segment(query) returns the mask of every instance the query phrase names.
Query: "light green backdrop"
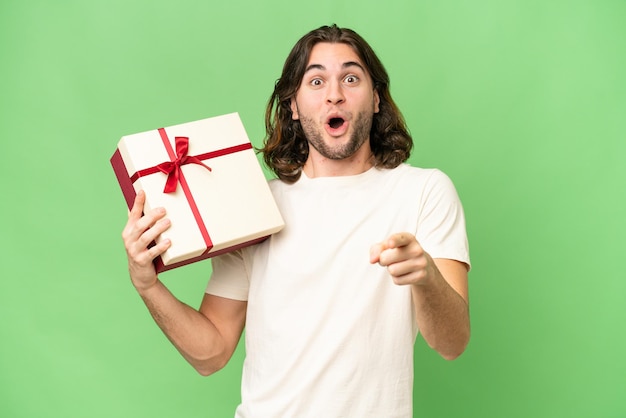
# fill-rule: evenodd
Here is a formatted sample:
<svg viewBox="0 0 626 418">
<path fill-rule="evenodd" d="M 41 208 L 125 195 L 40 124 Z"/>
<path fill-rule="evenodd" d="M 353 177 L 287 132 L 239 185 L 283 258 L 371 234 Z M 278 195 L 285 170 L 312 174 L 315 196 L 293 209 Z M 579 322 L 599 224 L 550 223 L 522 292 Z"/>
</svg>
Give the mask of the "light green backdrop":
<svg viewBox="0 0 626 418">
<path fill-rule="evenodd" d="M 156 327 L 128 281 L 120 235 L 127 213 L 108 161 L 120 136 L 238 110 L 255 145 L 263 138 L 263 109 L 290 47 L 305 31 L 332 22 L 358 30 L 378 52 L 392 77 L 392 90 L 417 142 L 412 164 L 444 169 L 455 182 L 466 209 L 474 268 L 471 273 L 473 338 L 464 356 L 451 363 L 438 358 L 419 337 L 416 348 L 415 416 L 436 417 L 626 417 L 626 274 L 624 270 L 626 223 L 626 2 L 617 0 L 555 1 L 520 0 L 368 1 L 321 0 L 316 2 L 246 1 L 3 1 L 0 6 L 1 257 L 0 270 L 0 417 L 230 417 L 238 401 L 242 353 L 241 347 L 226 369 L 209 378 L 201 378 L 184 361 Z M 184 302 L 197 306 L 209 275 L 208 262 L 163 274 L 163 279 Z"/>
</svg>

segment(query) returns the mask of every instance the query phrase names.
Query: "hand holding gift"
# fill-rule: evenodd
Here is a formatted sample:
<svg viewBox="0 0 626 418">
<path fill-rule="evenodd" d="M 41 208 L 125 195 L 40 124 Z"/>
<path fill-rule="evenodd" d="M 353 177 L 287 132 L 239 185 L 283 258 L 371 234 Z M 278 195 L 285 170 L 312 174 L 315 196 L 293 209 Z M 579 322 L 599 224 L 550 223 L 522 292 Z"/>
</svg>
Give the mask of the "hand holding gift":
<svg viewBox="0 0 626 418">
<path fill-rule="evenodd" d="M 171 246 L 171 241 L 167 239 L 160 240 L 159 244 L 149 245 L 156 241 L 157 237 L 169 228 L 171 224 L 169 219 L 164 217 L 166 213 L 164 207 L 156 208 L 143 215 L 145 199 L 145 192 L 140 190 L 135 198 L 133 206 L 129 213 L 128 221 L 123 231 L 122 235 L 128 258 L 129 273 L 134 286 L 138 289 L 147 289 L 157 282 L 157 274 L 153 261 Z"/>
</svg>

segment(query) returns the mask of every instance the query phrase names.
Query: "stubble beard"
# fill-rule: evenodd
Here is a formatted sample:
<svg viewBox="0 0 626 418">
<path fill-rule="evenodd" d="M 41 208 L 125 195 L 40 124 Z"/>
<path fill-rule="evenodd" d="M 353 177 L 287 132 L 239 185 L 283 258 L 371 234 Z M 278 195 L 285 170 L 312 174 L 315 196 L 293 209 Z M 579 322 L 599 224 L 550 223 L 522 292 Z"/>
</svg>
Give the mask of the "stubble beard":
<svg viewBox="0 0 626 418">
<path fill-rule="evenodd" d="M 333 160 L 341 160 L 350 157 L 356 153 L 365 142 L 369 140 L 373 116 L 361 111 L 352 122 L 353 130 L 348 142 L 334 146 L 324 141 L 324 132 L 315 123 L 313 119 L 300 114 L 300 122 L 309 144 L 321 155 L 326 158 Z"/>
</svg>

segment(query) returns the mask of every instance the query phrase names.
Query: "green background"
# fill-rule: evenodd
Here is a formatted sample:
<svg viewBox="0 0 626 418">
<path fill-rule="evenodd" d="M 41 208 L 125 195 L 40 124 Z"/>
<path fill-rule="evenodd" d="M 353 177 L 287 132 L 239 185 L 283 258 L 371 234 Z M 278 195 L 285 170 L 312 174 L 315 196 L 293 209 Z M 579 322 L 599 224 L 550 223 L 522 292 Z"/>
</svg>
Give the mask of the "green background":
<svg viewBox="0 0 626 418">
<path fill-rule="evenodd" d="M 392 78 L 391 88 L 416 140 L 412 164 L 443 169 L 454 181 L 465 206 L 472 253 L 471 292 L 473 336 L 465 355 L 448 363 L 429 350 L 420 336 L 416 344 L 415 416 L 436 417 L 626 417 L 626 275 L 624 271 L 626 223 L 626 2 L 617 0 L 559 1 L 516 0 L 368 1 L 321 0 L 316 2 L 246 1 L 3 1 L 0 6 L 1 241 L 0 246 L 0 417 L 230 417 L 237 403 L 243 352 L 241 346 L 226 370 L 202 379 L 184 361 L 157 328 L 128 280 L 121 234 L 127 212 L 108 160 L 122 135 L 238 111 L 255 146 L 262 144 L 264 107 L 290 48 L 309 29 L 334 22 L 361 32 L 379 54 Z M 210 263 L 201 263 L 163 274 L 162 279 L 183 301 L 197 307 L 209 274 Z"/>
</svg>

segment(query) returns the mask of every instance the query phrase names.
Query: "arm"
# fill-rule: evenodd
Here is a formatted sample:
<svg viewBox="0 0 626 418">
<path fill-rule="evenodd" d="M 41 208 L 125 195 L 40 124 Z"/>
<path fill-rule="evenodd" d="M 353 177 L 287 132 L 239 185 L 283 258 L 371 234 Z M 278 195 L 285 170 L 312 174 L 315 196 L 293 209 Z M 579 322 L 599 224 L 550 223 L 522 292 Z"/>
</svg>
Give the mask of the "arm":
<svg viewBox="0 0 626 418">
<path fill-rule="evenodd" d="M 407 285 L 411 286 L 417 321 L 421 333 L 428 344 L 446 359 L 451 360 L 462 354 L 470 338 L 470 327 L 468 303 L 468 291 L 467 268 L 465 264 L 458 261 L 445 259 L 433 259 L 423 249 L 412 234 L 406 233 L 393 234 L 388 240 L 372 246 L 370 257 L 370 263 L 378 263 L 387 268 L 394 282 L 398 285 Z"/>
<path fill-rule="evenodd" d="M 227 363 L 234 351 L 244 328 L 247 303 L 205 294 L 200 309 L 196 310 L 181 302 L 168 290 L 158 278 L 152 260 L 161 254 L 171 245 L 167 239 L 148 249 L 148 244 L 169 227 L 169 220 L 165 218 L 165 211 L 161 208 L 155 209 L 142 216 L 145 199 L 144 193 L 140 191 L 137 196 L 122 235 L 127 253 L 131 280 L 155 321 L 172 343 L 189 363 L 201 374 L 206 376 L 219 370 Z"/>
</svg>

